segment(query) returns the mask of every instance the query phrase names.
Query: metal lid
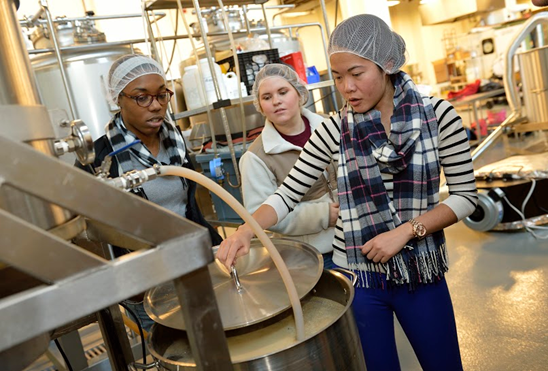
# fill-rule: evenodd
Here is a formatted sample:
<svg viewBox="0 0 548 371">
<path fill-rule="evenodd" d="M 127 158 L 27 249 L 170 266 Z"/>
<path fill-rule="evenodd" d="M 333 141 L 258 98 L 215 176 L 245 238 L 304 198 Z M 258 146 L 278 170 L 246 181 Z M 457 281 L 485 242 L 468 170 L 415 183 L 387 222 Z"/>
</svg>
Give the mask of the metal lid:
<svg viewBox="0 0 548 371">
<path fill-rule="evenodd" d="M 251 243 L 250 253 L 238 259 L 236 265 L 237 277 L 233 278 L 226 268 L 217 260 L 208 266 L 210 273 L 224 329 L 229 330 L 251 325 L 270 318 L 282 312 L 291 306 L 286 288 L 278 271 L 267 250 L 258 239 L 253 239 Z M 303 242 L 282 238 L 274 238 L 273 242 L 285 263 L 295 284 L 299 298 L 304 297 L 316 284 L 320 278 L 323 270 L 323 258 L 313 247 Z M 182 330 L 186 329 L 178 299 L 173 282 L 171 281 L 151 289 L 145 295 L 144 306 L 147 313 L 154 321 L 168 327 Z M 239 291 L 237 286 L 238 280 L 241 286 Z"/>
</svg>

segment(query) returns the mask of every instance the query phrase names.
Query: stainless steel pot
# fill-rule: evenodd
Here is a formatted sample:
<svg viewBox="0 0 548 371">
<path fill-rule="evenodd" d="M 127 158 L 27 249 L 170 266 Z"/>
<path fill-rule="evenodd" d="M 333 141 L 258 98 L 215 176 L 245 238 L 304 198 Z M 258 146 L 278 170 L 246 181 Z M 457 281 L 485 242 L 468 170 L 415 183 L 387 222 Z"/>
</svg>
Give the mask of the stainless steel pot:
<svg viewBox="0 0 548 371">
<path fill-rule="evenodd" d="M 245 371 L 280 370 L 317 371 L 323 370 L 336 371 L 366 370 L 358 332 L 351 307 L 354 291 L 352 283 L 340 272 L 333 270 L 324 270 L 320 279 L 312 291 L 302 300 L 305 323 L 305 339 L 300 342 L 295 341 L 294 321 L 291 310 L 269 320 L 256 325 L 225 332 L 235 370 Z M 186 332 L 155 324 L 149 333 L 148 346 L 150 352 L 156 361 L 156 366 L 161 370 L 183 371 L 196 369 Z"/>
</svg>

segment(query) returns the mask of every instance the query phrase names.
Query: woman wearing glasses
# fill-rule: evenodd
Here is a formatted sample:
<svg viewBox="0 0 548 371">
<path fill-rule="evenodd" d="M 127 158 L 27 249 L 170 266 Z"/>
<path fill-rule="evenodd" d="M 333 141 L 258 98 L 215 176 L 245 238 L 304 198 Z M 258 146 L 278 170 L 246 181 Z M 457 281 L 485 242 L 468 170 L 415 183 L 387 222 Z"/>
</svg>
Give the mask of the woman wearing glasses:
<svg viewBox="0 0 548 371">
<path fill-rule="evenodd" d="M 91 173 L 100 166 L 106 156 L 112 155 L 112 163 L 109 177 L 115 177 L 132 170 L 142 170 L 151 167 L 155 164 L 181 166 L 192 169 L 192 165 L 188 156 L 182 135 L 166 112 L 168 103 L 173 94 L 166 86 L 166 78 L 162 68 L 154 59 L 140 55 L 125 55 L 115 61 L 109 71 L 107 83 L 107 92 L 110 102 L 120 108 L 105 128 L 106 134 L 94 142 L 96 158 L 92 166 L 78 166 Z M 198 207 L 195 197 L 196 184 L 183 178 L 165 176 L 146 183 L 132 192 L 173 212 L 208 228 L 214 246 L 223 241 L 215 230 L 205 221 Z M 143 320 L 143 327 L 147 329 L 153 324 L 143 310 L 141 299 L 131 304 Z M 126 251 L 116 248 L 114 253 L 121 255 Z M 124 150 L 128 144 L 141 141 Z M 122 151 L 113 155 L 118 149 Z"/>
</svg>

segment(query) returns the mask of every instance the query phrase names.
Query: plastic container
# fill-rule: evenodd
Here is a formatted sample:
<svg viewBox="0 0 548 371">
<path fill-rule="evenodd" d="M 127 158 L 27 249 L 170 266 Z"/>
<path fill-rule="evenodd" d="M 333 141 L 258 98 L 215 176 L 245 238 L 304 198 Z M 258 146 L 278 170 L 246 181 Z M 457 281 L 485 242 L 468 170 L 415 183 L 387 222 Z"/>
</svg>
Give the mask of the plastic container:
<svg viewBox="0 0 548 371">
<path fill-rule="evenodd" d="M 243 203 L 241 195 L 240 188 L 233 188 L 228 183 L 228 179 L 231 184 L 237 184 L 237 180 L 234 169 L 230 153 L 220 153 L 216 159 L 214 154 L 197 154 L 195 158 L 197 163 L 200 164 L 203 174 L 214 181 L 219 181 L 222 187 L 227 191 L 241 203 Z M 237 213 L 220 198 L 217 195 L 210 193 L 212 198 L 214 208 L 219 221 L 226 221 L 239 223 L 243 222 Z M 210 165 L 210 161 L 214 161 L 214 165 L 219 165 L 218 159 L 220 159 L 220 168 L 217 166 L 213 166 L 214 170 Z M 236 158 L 239 160 L 242 151 L 236 151 Z M 220 172 L 222 172 L 222 179 L 219 179 Z"/>
<path fill-rule="evenodd" d="M 291 66 L 297 73 L 299 77 L 302 81 L 306 83 L 308 82 L 306 74 L 306 70 L 303 59 L 302 54 L 299 50 L 298 52 L 291 53 L 281 57 L 281 61 L 286 64 Z"/>
<path fill-rule="evenodd" d="M 320 76 L 315 66 L 310 66 L 312 67 L 307 67 L 307 83 L 309 84 L 316 83 L 320 82 Z"/>
<path fill-rule="evenodd" d="M 182 82 L 183 92 L 185 98 L 185 102 L 188 109 L 196 109 L 202 107 L 206 105 L 206 100 L 202 85 L 199 79 L 198 67 L 195 65 L 191 65 L 184 68 L 184 73 L 182 78 Z"/>
<path fill-rule="evenodd" d="M 212 104 L 218 101 L 218 99 L 215 88 L 212 75 L 207 58 L 202 58 L 204 59 L 200 59 L 200 64 L 204 80 L 205 90 L 205 94 L 208 104 Z M 213 57 L 212 59 L 214 70 L 221 95 L 221 99 L 228 99 L 228 95 L 226 90 L 224 78 L 220 66 L 214 62 Z"/>
</svg>

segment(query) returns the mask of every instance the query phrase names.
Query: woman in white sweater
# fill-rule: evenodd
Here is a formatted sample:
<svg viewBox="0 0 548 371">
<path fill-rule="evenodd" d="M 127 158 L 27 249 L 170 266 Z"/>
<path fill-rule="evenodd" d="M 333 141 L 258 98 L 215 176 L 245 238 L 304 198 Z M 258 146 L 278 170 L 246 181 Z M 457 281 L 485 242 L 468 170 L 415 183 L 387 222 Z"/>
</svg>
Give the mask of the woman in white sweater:
<svg viewBox="0 0 548 371">
<path fill-rule="evenodd" d="M 265 124 L 262 133 L 253 143 L 242 157 L 239 164 L 242 177 L 242 185 L 244 204 L 250 213 L 255 212 L 259 207 L 282 183 L 298 158 L 303 146 L 307 141 L 312 133 L 325 119 L 303 107 L 308 98 L 308 91 L 295 72 L 289 66 L 282 64 L 268 64 L 257 74 L 253 88 L 254 105 L 265 117 Z M 335 201 L 336 177 L 336 166 L 332 163 L 306 193 L 300 202 L 287 217 L 268 229 L 282 237 L 287 237 L 308 243 L 313 246 L 324 256 L 324 267 L 331 268 L 333 247 L 334 227 L 338 214 L 338 205 Z"/>
<path fill-rule="evenodd" d="M 349 267 L 359 275 L 353 306 L 368 371 L 400 370 L 394 332 L 394 316 L 398 319 L 412 346 L 424 371 L 462 371 L 462 365 L 452 304 L 445 277 L 448 268 L 447 249 L 443 229 L 471 214 L 477 205 L 477 194 L 468 140 L 460 119 L 448 101 L 422 96 L 409 76 L 400 69 L 405 62 L 406 48 L 403 38 L 391 30 L 386 23 L 374 15 L 364 14 L 349 18 L 338 25 L 331 34 L 328 51 L 336 87 L 346 101 L 345 107 L 318 128 L 304 147 L 301 156 L 282 185 L 253 215 L 263 229 L 278 222 L 299 202 L 300 196 L 332 160 L 338 160 L 338 199 L 340 203 L 340 218 L 336 227 L 334 263 Z M 253 231 L 244 224 L 237 232 L 222 243 L 216 256 L 229 266 L 236 257 L 248 253 Z M 440 203 L 438 198 L 442 170 L 447 180 L 450 196 Z"/>
</svg>

